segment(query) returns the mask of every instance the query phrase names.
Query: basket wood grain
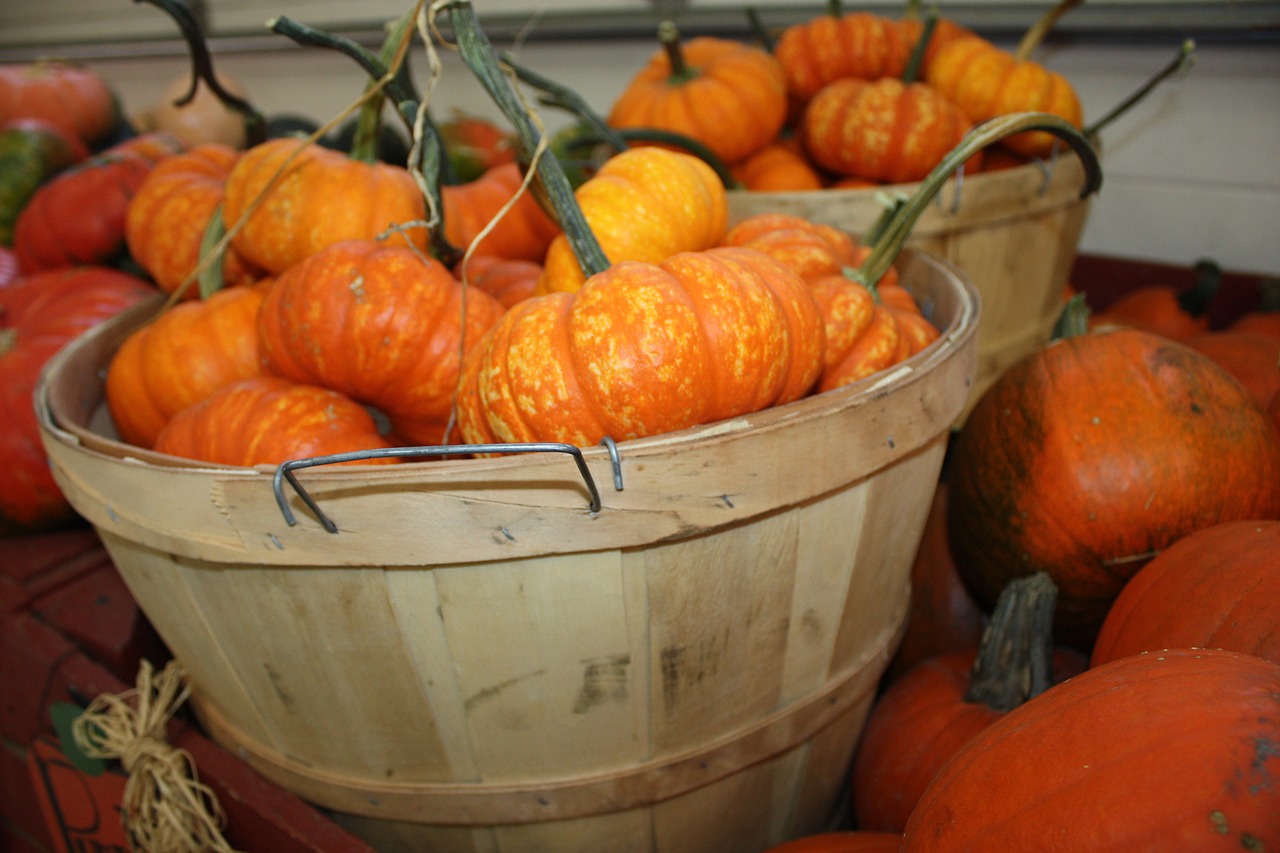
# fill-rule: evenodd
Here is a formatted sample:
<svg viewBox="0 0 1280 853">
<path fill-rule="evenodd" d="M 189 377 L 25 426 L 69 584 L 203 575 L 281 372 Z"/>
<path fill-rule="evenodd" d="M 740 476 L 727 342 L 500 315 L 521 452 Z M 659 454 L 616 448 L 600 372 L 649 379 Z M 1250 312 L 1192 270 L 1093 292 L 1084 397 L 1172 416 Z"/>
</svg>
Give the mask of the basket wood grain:
<svg viewBox="0 0 1280 853">
<path fill-rule="evenodd" d="M 967 399 L 975 368 L 978 297 L 964 275 L 945 261 L 911 250 L 899 260 L 903 276 L 944 331 L 940 341 L 897 368 L 853 386 L 738 419 L 617 445 L 621 491 L 607 447 L 582 450 L 602 503 L 593 513 L 584 480 L 571 460 L 554 453 L 300 471 L 299 479 L 339 529 L 329 534 L 294 493 L 287 493 L 298 524 L 286 524 L 274 497 L 272 470 L 198 466 L 120 443 L 103 413 L 101 369 L 124 336 L 147 316 L 142 307 L 82 336 L 49 363 L 37 392 L 38 413 L 53 472 L 74 506 L 95 526 L 143 610 L 190 675 L 197 712 L 209 733 L 268 777 L 327 809 L 382 850 L 530 851 L 535 850 L 752 851 L 828 825 L 880 675 L 900 638 L 908 597 L 909 570 L 936 484 L 949 429 Z"/>
</svg>

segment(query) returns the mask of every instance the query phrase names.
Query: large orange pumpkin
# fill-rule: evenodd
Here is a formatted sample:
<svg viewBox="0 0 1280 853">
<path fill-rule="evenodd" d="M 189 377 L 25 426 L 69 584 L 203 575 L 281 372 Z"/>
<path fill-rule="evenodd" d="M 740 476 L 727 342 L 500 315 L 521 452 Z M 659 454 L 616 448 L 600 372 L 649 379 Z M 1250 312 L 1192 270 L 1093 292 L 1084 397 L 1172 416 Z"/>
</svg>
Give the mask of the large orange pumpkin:
<svg viewBox="0 0 1280 853">
<path fill-rule="evenodd" d="M 323 248 L 281 274 L 268 291 L 259 312 L 259 342 L 270 371 L 289 379 L 334 390 L 385 412 L 397 437 L 413 444 L 439 444 L 452 411 L 461 361 L 502 314 L 503 306 L 478 288 L 464 288 L 442 264 L 407 247 L 370 240 L 348 240 Z"/>
<path fill-rule="evenodd" d="M 673 28 L 659 28 L 664 45 L 625 87 L 609 111 L 608 124 L 618 128 L 642 128 L 672 131 L 699 141 L 724 162 L 737 161 L 764 147 L 776 137 L 787 117 L 787 97 L 785 77 L 781 63 L 765 50 L 735 40 L 705 36 L 680 44 Z"/>
<path fill-rule="evenodd" d="M 1280 664 L 1280 521 L 1246 520 L 1225 523 L 1195 531 L 1160 553 L 1127 583 L 1107 615 L 1091 653 L 1093 666 L 1125 656 L 1169 648 L 1197 647 L 1220 648 L 1256 655 Z"/>
<path fill-rule="evenodd" d="M 587 447 L 609 436 L 618 441 L 682 429 L 792 401 L 808 393 L 818 376 L 825 339 L 820 316 L 803 280 L 773 258 L 751 249 L 725 247 L 675 254 L 659 264 L 622 261 L 595 275 L 576 293 L 555 293 L 528 299 L 512 307 L 470 358 L 461 394 L 459 419 L 463 435 L 470 442 L 562 441 Z"/>
<path fill-rule="evenodd" d="M 1249 655 L 1217 650 L 1175 650 L 1127 657 L 1093 668 L 1044 692 L 977 734 L 942 768 L 910 815 L 903 841 L 903 853 L 952 853 L 979 850 L 1033 850 L 1042 853 L 1117 853 L 1133 851 L 1217 851 L 1272 850 L 1280 845 L 1280 665 Z"/>
<path fill-rule="evenodd" d="M 949 473 L 949 535 L 958 570 L 981 603 L 989 605 L 1011 577 L 1048 570 L 1059 589 L 1057 628 L 1063 641 L 1088 645 L 1125 582 L 1158 552 L 1195 530 L 1229 520 L 1280 518 L 1280 436 L 1242 386 L 1206 356 L 1166 338 L 1134 330 L 1117 328 L 1059 340 L 1037 351 L 1001 375 L 979 399 L 952 444 Z"/>
</svg>

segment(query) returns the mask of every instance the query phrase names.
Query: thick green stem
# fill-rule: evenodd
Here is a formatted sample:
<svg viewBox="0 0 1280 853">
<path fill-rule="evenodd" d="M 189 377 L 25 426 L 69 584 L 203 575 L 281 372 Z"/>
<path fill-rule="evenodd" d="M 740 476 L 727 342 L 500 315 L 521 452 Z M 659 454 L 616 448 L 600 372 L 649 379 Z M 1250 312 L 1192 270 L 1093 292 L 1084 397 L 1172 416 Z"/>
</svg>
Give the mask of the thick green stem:
<svg viewBox="0 0 1280 853">
<path fill-rule="evenodd" d="M 916 82 L 923 64 L 924 58 L 938 21 L 939 14 L 936 8 L 930 8 L 923 22 L 920 36 L 910 56 L 901 78 L 904 83 L 909 84 Z"/>
<path fill-rule="evenodd" d="M 1080 157 L 1085 173 L 1085 181 L 1080 193 L 1081 199 L 1099 190 L 1102 180 L 1101 168 L 1095 151 L 1087 138 L 1064 118 L 1042 112 L 1018 112 L 992 119 L 973 128 L 928 175 L 904 201 L 893 204 L 869 230 L 877 238 L 867 241 L 874 249 L 854 275 L 863 284 L 877 282 L 891 266 L 908 238 L 914 225 L 941 187 L 969 158 L 985 147 L 1013 134 L 1034 130 L 1048 132 L 1066 141 Z"/>
<path fill-rule="evenodd" d="M 759 41 L 762 47 L 766 52 L 773 53 L 776 41 L 772 34 L 764 23 L 757 8 L 753 6 L 747 6 L 745 12 L 751 30 Z"/>
<path fill-rule="evenodd" d="M 1047 572 L 1039 572 L 1009 582 L 1001 594 L 980 643 L 978 654 L 973 665 L 970 685 L 964 697 L 966 702 L 983 704 L 1002 712 L 1010 711 L 1042 693 L 1052 685 L 1052 626 L 1058 591 Z"/>
<path fill-rule="evenodd" d="M 627 148 L 627 142 L 617 131 L 574 90 L 536 72 L 522 65 L 508 52 L 503 52 L 499 57 L 502 63 L 513 71 L 519 80 L 542 92 L 544 104 L 566 110 L 619 152 Z"/>
<path fill-rule="evenodd" d="M 1076 293 L 1069 298 L 1063 306 L 1051 334 L 1051 339 L 1058 340 L 1073 338 L 1082 336 L 1089 331 L 1089 319 L 1090 311 L 1085 293 Z"/>
<path fill-rule="evenodd" d="M 828 15 L 835 18 L 840 18 L 843 14 L 843 9 L 842 0 L 828 0 L 826 6 Z"/>
<path fill-rule="evenodd" d="M 679 32 L 673 21 L 663 19 L 658 26 L 658 38 L 667 56 L 670 68 L 669 81 L 671 85 L 678 85 L 696 77 L 697 71 L 688 67 L 683 54 Z"/>
<path fill-rule="evenodd" d="M 1209 304 L 1220 289 L 1222 278 L 1222 270 L 1219 264 L 1210 259 L 1200 259 L 1195 264 L 1195 277 L 1191 287 L 1179 293 L 1176 300 L 1184 312 L 1193 317 L 1202 316 L 1207 310 Z"/>
<path fill-rule="evenodd" d="M 1193 40 L 1187 38 L 1180 46 L 1177 54 L 1173 60 L 1160 70 L 1128 97 L 1103 116 L 1086 127 L 1084 133 L 1091 138 L 1096 138 L 1101 130 L 1143 99 L 1162 82 L 1194 64 L 1194 54 L 1195 44 Z"/>
<path fill-rule="evenodd" d="M 442 6 L 448 10 L 459 53 L 472 72 L 510 122 L 521 145 L 523 159 L 528 164 L 533 164 L 535 157 L 544 140 L 543 132 L 527 111 L 502 70 L 498 58 L 487 36 L 481 29 L 470 0 L 454 0 Z M 573 193 L 572 187 L 559 161 L 552 155 L 536 157 L 537 184 L 545 195 L 545 203 L 557 220 L 566 237 L 584 274 L 589 277 L 608 268 L 610 264 L 593 233 Z"/>
<path fill-rule="evenodd" d="M 346 38 L 307 26 L 285 16 L 268 21 L 268 27 L 274 32 L 284 35 L 299 44 L 335 50 L 353 58 L 373 80 L 379 81 L 388 76 L 389 70 L 380 59 L 362 46 Z M 424 192 L 432 200 L 435 210 L 440 211 L 442 207 L 439 194 L 445 159 L 442 142 L 434 125 L 427 120 L 419 156 L 418 169 L 425 183 Z M 405 80 L 394 74 L 386 83 L 383 92 L 392 99 L 398 115 L 412 136 L 420 104 Z M 430 238 L 433 253 L 446 265 L 450 265 L 461 257 L 461 251 L 449 243 L 443 234 L 443 226 L 431 229 Z"/>
<path fill-rule="evenodd" d="M 247 145 L 252 146 L 266 140 L 266 122 L 264 116 L 248 102 L 227 91 L 218 80 L 214 71 L 212 57 L 196 17 L 182 0 L 133 0 L 151 4 L 165 12 L 177 23 L 188 45 L 192 62 L 192 79 L 188 92 L 176 101 L 174 105 L 181 106 L 187 104 L 194 98 L 200 81 L 204 82 L 223 105 L 240 114 L 243 118 Z"/>
<path fill-rule="evenodd" d="M 386 96 L 378 80 L 373 78 L 366 87 L 367 98 L 362 105 L 358 117 L 350 153 L 353 158 L 370 163 L 377 159 L 382 117 Z M 378 54 L 378 61 L 389 70 L 401 51 L 401 46 L 413 25 L 414 15 L 413 11 L 403 16 L 390 27 Z M 407 77 L 399 75 L 403 66 L 396 66 L 396 81 L 402 89 Z"/>
</svg>

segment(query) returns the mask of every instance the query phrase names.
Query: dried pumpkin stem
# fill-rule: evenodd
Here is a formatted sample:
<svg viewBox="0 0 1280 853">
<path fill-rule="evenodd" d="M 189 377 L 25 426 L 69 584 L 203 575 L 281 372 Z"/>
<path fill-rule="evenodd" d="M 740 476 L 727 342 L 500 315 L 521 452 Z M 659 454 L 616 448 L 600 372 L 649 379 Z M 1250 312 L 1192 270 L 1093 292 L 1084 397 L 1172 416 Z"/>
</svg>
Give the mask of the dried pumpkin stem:
<svg viewBox="0 0 1280 853">
<path fill-rule="evenodd" d="M 266 140 L 266 122 L 264 116 L 247 101 L 227 91 L 218 80 L 214 71 L 212 56 L 198 21 L 187 5 L 179 0 L 134 0 L 135 3 L 149 3 L 167 13 L 178 25 L 188 45 L 192 63 L 192 79 L 188 91 L 173 103 L 179 107 L 188 103 L 195 97 L 199 81 L 203 81 L 222 104 L 243 116 L 247 144 L 251 146 Z"/>
<path fill-rule="evenodd" d="M 535 156 L 544 142 L 544 135 L 502 71 L 497 55 L 488 38 L 481 28 L 469 0 L 453 0 L 439 6 L 448 11 L 459 52 L 463 60 L 507 118 L 516 132 L 526 163 L 536 163 L 537 183 L 546 195 L 546 204 L 562 229 L 584 274 L 589 277 L 608 268 L 610 264 L 588 224 L 561 164 L 554 156 Z"/>
<path fill-rule="evenodd" d="M 1042 572 L 1010 581 L 1001 593 L 984 633 L 972 668 L 970 685 L 964 697 L 966 702 L 983 704 L 996 710 L 1007 712 L 1040 694 L 1052 684 L 1052 626 L 1058 591 L 1047 572 Z"/>
<path fill-rule="evenodd" d="M 529 85 L 543 93 L 544 104 L 566 110 L 617 151 L 625 150 L 628 146 L 626 140 L 574 90 L 522 65 L 508 52 L 502 52 L 499 57 L 504 66 L 510 69 L 520 81 Z"/>
<path fill-rule="evenodd" d="M 378 140 L 384 106 L 386 102 L 385 88 L 379 83 L 381 78 L 373 78 L 366 87 L 368 95 L 360 109 L 350 153 L 353 158 L 370 163 L 377 159 Z M 418 100 L 406 85 L 409 81 L 408 75 L 403 73 L 405 68 L 403 60 L 404 54 L 401 49 L 411 31 L 415 14 L 411 11 L 392 24 L 378 54 L 378 61 L 388 69 L 395 68 L 395 80 L 413 102 Z"/>
<path fill-rule="evenodd" d="M 874 249 L 853 276 L 862 284 L 876 283 L 888 270 L 905 244 L 917 220 L 945 182 L 971 157 L 980 150 L 1010 135 L 1033 130 L 1048 132 L 1066 141 L 1080 158 L 1085 174 L 1085 180 L 1080 193 L 1081 199 L 1097 191 L 1101 186 L 1102 174 L 1097 155 L 1088 138 L 1068 121 L 1058 116 L 1042 112 L 1017 112 L 991 119 L 971 129 L 905 200 L 893 204 L 869 230 L 875 237 L 870 243 Z"/>
<path fill-rule="evenodd" d="M 1047 11 L 1024 35 L 1014 52 L 1015 59 L 1022 61 L 1029 59 L 1032 53 L 1036 50 L 1059 20 L 1072 9 L 1081 4 L 1084 0 L 1062 0 L 1058 4 Z"/>
<path fill-rule="evenodd" d="M 1162 82 L 1190 67 L 1194 62 L 1195 41 L 1187 38 L 1179 47 L 1177 54 L 1173 60 L 1161 69 L 1128 97 L 1103 116 L 1086 127 L 1084 133 L 1091 138 L 1096 138 L 1100 131 L 1146 97 Z"/>
<path fill-rule="evenodd" d="M 759 41 L 763 49 L 767 52 L 772 53 L 777 42 L 772 33 L 764 23 L 758 9 L 753 6 L 746 6 L 745 13 L 751 30 Z"/>
</svg>

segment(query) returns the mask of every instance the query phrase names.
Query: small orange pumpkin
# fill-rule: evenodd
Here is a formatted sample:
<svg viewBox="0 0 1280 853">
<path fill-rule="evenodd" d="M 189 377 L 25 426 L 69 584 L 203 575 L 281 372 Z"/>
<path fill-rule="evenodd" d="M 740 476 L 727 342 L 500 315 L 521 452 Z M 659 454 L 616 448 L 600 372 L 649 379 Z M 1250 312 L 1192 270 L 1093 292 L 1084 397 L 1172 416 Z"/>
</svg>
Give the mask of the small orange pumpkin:
<svg viewBox="0 0 1280 853">
<path fill-rule="evenodd" d="M 775 138 L 785 122 L 788 107 L 784 72 L 781 63 L 764 49 L 732 40 L 706 36 L 692 39 L 682 45 L 674 28 L 668 24 L 659 28 L 663 46 L 625 87 L 608 114 L 608 124 L 618 128 L 654 128 L 678 133 L 703 143 L 724 162 L 738 161 L 763 147 Z"/>
<path fill-rule="evenodd" d="M 834 81 L 815 94 L 803 116 L 803 135 L 809 155 L 818 166 L 835 174 L 893 183 L 921 181 L 949 153 L 972 127 L 971 118 L 931 87 L 920 83 L 905 84 L 893 77 L 874 81 L 847 79 Z M 980 167 L 980 152 L 965 165 L 972 171 Z"/>
<path fill-rule="evenodd" d="M 718 176 L 705 162 L 687 154 L 654 147 L 626 149 L 605 162 L 598 172 L 577 189 L 574 194 L 588 225 L 611 263 L 633 260 L 657 263 L 678 252 L 703 250 L 717 245 L 727 229 L 727 194 Z M 560 234 L 548 246 L 538 292 L 543 294 L 557 291 L 574 292 L 587 280 L 566 235 Z"/>
<path fill-rule="evenodd" d="M 510 259 L 519 259 L 541 262 L 551 242 L 560 232 L 559 225 L 542 207 L 528 188 L 522 190 L 523 176 L 519 166 L 514 161 L 494 166 L 472 182 L 442 187 L 441 194 L 445 238 L 453 245 L 465 251 L 509 201 L 521 192 L 519 197 L 475 247 L 474 256 L 489 255 Z"/>
<path fill-rule="evenodd" d="M 175 414 L 211 395 L 215 390 L 236 381 L 264 373 L 257 335 L 257 314 L 265 293 L 265 284 L 222 289 L 203 300 L 193 300 L 172 306 L 153 321 L 130 334 L 109 362 L 105 385 L 106 400 L 117 430 L 126 442 L 149 449 L 165 425 Z"/>
<path fill-rule="evenodd" d="M 361 450 L 385 449 L 391 445 L 379 432 L 375 420 L 365 408 L 341 394 L 328 389 L 296 383 L 275 376 L 260 376 L 235 382 L 174 416 L 156 439 L 155 451 L 216 464 L 239 466 L 278 465 L 288 460 Z M 400 460 L 382 456 L 362 464 L 386 464 Z"/>
<path fill-rule="evenodd" d="M 205 233 L 223 198 L 225 182 L 239 156 L 239 152 L 224 144 L 206 143 L 188 151 L 173 155 L 158 163 L 145 178 L 129 203 L 124 224 L 124 236 L 132 258 L 147 271 L 162 290 L 172 293 L 192 275 L 198 266 Z M 230 245 L 221 259 L 222 283 L 227 286 L 246 284 L 262 277 L 262 272 L 250 264 Z M 196 298 L 197 288 L 188 285 L 183 298 Z"/>
<path fill-rule="evenodd" d="M 784 191 L 809 191 L 821 189 L 824 185 L 824 179 L 810 163 L 799 146 L 775 141 L 730 166 L 732 176 L 740 183 L 745 190 L 759 192 Z"/>
<path fill-rule="evenodd" d="M 234 232 L 231 245 L 252 264 L 275 276 L 322 248 L 343 240 L 375 238 L 397 225 L 419 224 L 391 237 L 392 242 L 426 248 L 425 205 L 423 195 L 406 168 L 378 162 L 368 163 L 349 158 L 345 154 L 292 138 L 278 138 L 256 145 L 242 154 L 226 180 L 222 218 L 227 229 Z"/>
<path fill-rule="evenodd" d="M 913 35 L 890 18 L 865 11 L 837 14 L 822 14 L 810 20 L 790 26 L 782 32 L 773 50 L 785 70 L 788 92 L 801 102 L 806 102 L 827 84 L 842 79 L 874 80 L 886 77 L 901 77 L 919 33 Z"/>
<path fill-rule="evenodd" d="M 459 400 L 459 426 L 470 442 L 563 441 L 586 447 L 609 435 L 618 441 L 677 430 L 789 402 L 807 394 L 821 370 L 824 338 L 821 318 L 803 280 L 782 264 L 757 250 L 721 246 L 704 251 L 678 253 L 657 264 L 634 261 L 617 263 L 591 277 L 576 293 L 554 293 L 525 300 L 510 309 L 468 361 Z"/>
</svg>

